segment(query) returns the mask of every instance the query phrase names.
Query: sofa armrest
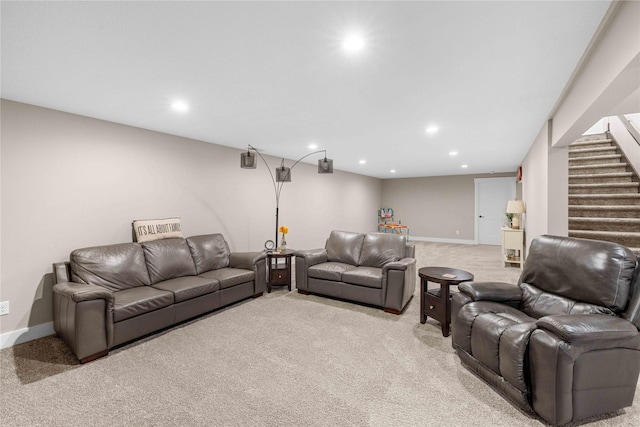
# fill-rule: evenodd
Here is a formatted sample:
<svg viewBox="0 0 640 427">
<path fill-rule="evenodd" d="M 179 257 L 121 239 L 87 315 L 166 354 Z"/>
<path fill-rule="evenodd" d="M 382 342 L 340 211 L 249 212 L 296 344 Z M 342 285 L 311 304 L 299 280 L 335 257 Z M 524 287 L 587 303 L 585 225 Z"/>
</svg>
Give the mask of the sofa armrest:
<svg viewBox="0 0 640 427">
<path fill-rule="evenodd" d="M 78 359 L 83 363 L 106 355 L 113 342 L 113 332 L 114 328 L 113 321 L 114 293 L 105 288 L 95 285 L 72 282 L 63 282 L 53 285 L 53 315 L 54 329 L 59 337 L 67 344 Z"/>
<path fill-rule="evenodd" d="M 113 292 L 100 286 L 73 282 L 62 282 L 54 285 L 53 288 L 53 292 L 70 299 L 75 303 L 92 300 L 103 299 L 107 301 L 109 306 L 112 306 L 114 302 L 114 297 Z"/>
<path fill-rule="evenodd" d="M 458 285 L 458 290 L 469 297 L 473 301 L 489 301 L 502 303 L 517 308 L 522 298 L 522 292 L 520 287 L 508 283 L 498 282 L 463 282 Z"/>
<path fill-rule="evenodd" d="M 238 268 L 242 269 L 253 270 L 258 262 L 262 259 L 266 259 L 266 254 L 263 250 L 262 252 L 239 252 L 231 253 L 229 257 L 229 266 L 232 268 Z"/>
<path fill-rule="evenodd" d="M 321 263 L 328 261 L 326 249 L 322 248 L 321 249 L 305 250 L 300 250 L 294 251 L 294 256 L 304 259 L 306 267 L 309 267 Z"/>
<path fill-rule="evenodd" d="M 536 323 L 537 327 L 547 331 L 557 336 L 564 341 L 570 343 L 575 343 L 589 341 L 614 340 L 632 338 L 639 334 L 638 330 L 633 324 L 626 320 L 618 317 L 594 314 L 576 315 L 566 314 L 568 315 L 551 315 L 540 318 Z"/>
<path fill-rule="evenodd" d="M 397 261 L 389 262 L 383 266 L 383 273 L 387 273 L 390 270 L 396 270 L 405 271 L 409 267 L 416 264 L 415 258 L 404 258 Z"/>
<path fill-rule="evenodd" d="M 413 258 L 405 258 L 398 261 L 388 263 L 383 266 L 383 280 L 384 310 L 391 313 L 398 314 L 402 312 L 413 295 L 415 291 L 417 274 L 416 271 L 416 260 Z"/>
</svg>

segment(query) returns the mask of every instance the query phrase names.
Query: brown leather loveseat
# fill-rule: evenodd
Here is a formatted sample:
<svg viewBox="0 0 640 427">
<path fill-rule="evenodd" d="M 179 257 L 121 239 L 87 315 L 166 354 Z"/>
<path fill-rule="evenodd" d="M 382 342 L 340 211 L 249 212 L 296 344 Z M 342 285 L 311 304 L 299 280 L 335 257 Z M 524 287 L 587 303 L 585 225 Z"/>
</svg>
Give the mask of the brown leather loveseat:
<svg viewBox="0 0 640 427">
<path fill-rule="evenodd" d="M 85 362 L 106 355 L 111 348 L 191 318 L 249 297 L 262 295 L 266 285 L 266 256 L 264 252 L 232 253 L 222 234 L 211 234 L 186 238 L 171 238 L 140 243 L 127 243 L 78 249 L 71 253 L 70 262 L 54 263 L 53 310 L 55 331 L 69 346 L 79 360 Z"/>
<path fill-rule="evenodd" d="M 381 307 L 387 312 L 399 315 L 414 294 L 416 281 L 416 270 L 415 249 L 413 245 L 408 245 L 405 236 L 395 234 L 371 233 L 367 234 L 333 230 L 327 240 L 324 248 L 320 249 L 295 251 L 296 285 L 298 292 L 304 294 L 313 293 Z"/>
<path fill-rule="evenodd" d="M 640 370 L 640 292 L 638 259 L 630 249 L 612 243 L 564 237 L 541 236 L 533 240 L 518 286 L 502 283 L 465 282 L 459 285 L 459 293 L 454 295 L 452 305 L 452 344 L 463 364 L 486 381 L 505 397 L 526 411 L 533 411 L 549 423 L 559 425 L 614 411 L 632 405 Z"/>
</svg>

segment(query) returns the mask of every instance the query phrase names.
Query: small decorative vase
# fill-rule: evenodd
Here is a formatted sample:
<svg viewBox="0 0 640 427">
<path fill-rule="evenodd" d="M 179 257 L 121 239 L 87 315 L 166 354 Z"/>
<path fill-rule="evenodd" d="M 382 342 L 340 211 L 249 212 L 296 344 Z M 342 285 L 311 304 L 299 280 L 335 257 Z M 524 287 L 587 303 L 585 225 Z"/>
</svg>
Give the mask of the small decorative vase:
<svg viewBox="0 0 640 427">
<path fill-rule="evenodd" d="M 286 250 L 286 243 L 285 237 L 284 233 L 281 240 L 280 249 L 282 251 Z"/>
</svg>

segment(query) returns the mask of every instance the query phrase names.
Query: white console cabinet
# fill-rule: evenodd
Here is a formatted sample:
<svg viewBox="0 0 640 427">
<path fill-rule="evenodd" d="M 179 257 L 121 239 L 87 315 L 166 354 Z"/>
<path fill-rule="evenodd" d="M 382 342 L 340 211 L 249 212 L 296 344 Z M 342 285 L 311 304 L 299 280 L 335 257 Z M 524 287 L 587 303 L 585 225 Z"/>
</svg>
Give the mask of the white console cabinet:
<svg viewBox="0 0 640 427">
<path fill-rule="evenodd" d="M 502 246 L 502 256 L 505 266 L 505 267 L 512 266 L 516 266 L 523 268 L 525 256 L 524 249 L 524 229 L 515 229 L 503 227 L 501 230 L 502 240 L 501 238 Z"/>
</svg>

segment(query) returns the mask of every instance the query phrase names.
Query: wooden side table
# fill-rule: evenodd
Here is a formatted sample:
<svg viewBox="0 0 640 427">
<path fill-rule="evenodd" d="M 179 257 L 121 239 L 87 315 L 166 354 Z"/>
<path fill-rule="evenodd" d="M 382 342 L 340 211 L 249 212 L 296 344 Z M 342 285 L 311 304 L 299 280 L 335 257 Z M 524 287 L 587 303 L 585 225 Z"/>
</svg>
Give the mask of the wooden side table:
<svg viewBox="0 0 640 427">
<path fill-rule="evenodd" d="M 473 274 L 462 270 L 444 267 L 425 267 L 419 269 L 418 274 L 421 279 L 420 296 L 420 323 L 425 324 L 428 315 L 440 322 L 443 336 L 446 337 L 450 335 L 451 311 L 450 286 L 475 279 Z M 427 285 L 429 281 L 440 284 L 440 289 L 428 290 Z"/>
<path fill-rule="evenodd" d="M 267 288 L 269 294 L 272 290 L 272 286 L 287 286 L 289 291 L 291 291 L 291 270 L 292 256 L 295 251 L 287 249 L 279 252 L 271 252 L 267 253 L 267 264 L 268 268 L 267 281 Z"/>
<path fill-rule="evenodd" d="M 524 229 L 515 229 L 504 227 L 501 230 L 502 255 L 505 267 L 515 264 L 519 266 L 522 269 L 524 265 L 525 254 L 524 239 Z"/>
</svg>

